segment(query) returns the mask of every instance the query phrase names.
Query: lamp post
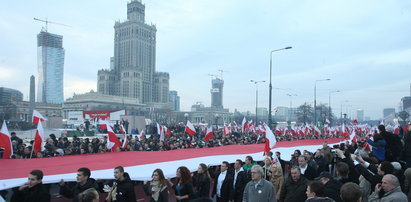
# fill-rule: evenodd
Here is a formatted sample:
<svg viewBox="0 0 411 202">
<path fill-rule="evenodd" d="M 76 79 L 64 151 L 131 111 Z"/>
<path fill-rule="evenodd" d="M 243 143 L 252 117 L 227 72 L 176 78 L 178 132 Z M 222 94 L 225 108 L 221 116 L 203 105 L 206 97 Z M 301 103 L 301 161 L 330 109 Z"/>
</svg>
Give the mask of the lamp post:
<svg viewBox="0 0 411 202">
<path fill-rule="evenodd" d="M 323 79 L 315 80 L 314 85 L 314 124 L 317 125 L 316 108 L 316 86 L 317 82 L 324 81 L 328 81 L 332 79 L 327 78 L 329 79 Z"/>
<path fill-rule="evenodd" d="M 190 114 L 186 113 L 184 115 L 186 123 L 187 124 L 188 119 L 189 115 Z"/>
<path fill-rule="evenodd" d="M 218 130 L 218 122 L 219 114 L 217 113 L 214 115 L 215 119 L 216 130 Z"/>
<path fill-rule="evenodd" d="M 269 109 L 268 122 L 271 127 L 272 119 L 272 114 L 271 110 L 272 100 L 272 53 L 275 52 L 283 50 L 291 49 L 293 47 L 289 46 L 284 48 L 273 50 L 270 51 L 270 72 L 269 93 Z"/>
<path fill-rule="evenodd" d="M 285 94 L 290 97 L 290 103 L 289 116 L 289 120 L 291 124 L 292 114 L 292 96 L 297 96 L 297 94 Z"/>
<path fill-rule="evenodd" d="M 333 93 L 337 93 L 341 91 L 339 90 L 335 90 L 337 91 L 330 91 L 329 94 L 329 104 L 328 102 L 329 107 L 329 111 L 328 118 L 331 119 L 331 94 Z"/>
<path fill-rule="evenodd" d="M 259 81 L 251 80 L 249 81 L 253 83 L 254 83 L 256 87 L 256 105 L 255 112 L 256 114 L 255 123 L 258 124 L 258 83 L 265 82 L 264 80 Z"/>
</svg>

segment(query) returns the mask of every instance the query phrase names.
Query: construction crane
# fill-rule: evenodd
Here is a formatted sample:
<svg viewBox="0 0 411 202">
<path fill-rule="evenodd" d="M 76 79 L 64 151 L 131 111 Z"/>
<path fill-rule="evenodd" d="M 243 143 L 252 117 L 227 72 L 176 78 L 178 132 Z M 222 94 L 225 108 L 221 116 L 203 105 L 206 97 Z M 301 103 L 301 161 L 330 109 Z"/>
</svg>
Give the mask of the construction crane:
<svg viewBox="0 0 411 202">
<path fill-rule="evenodd" d="M 49 21 L 48 21 L 47 17 L 45 20 L 36 18 L 33 18 L 33 20 L 40 21 L 40 22 L 44 22 L 46 26 L 45 27 L 45 32 L 46 34 L 44 36 L 44 46 L 47 47 L 48 47 L 48 24 L 54 24 L 62 26 L 70 27 L 70 26 L 63 24 L 55 22 Z M 44 59 L 45 57 L 44 65 L 43 76 L 43 80 L 45 80 L 47 75 L 47 67 L 48 61 L 47 48 L 45 48 L 44 51 Z M 43 102 L 46 102 L 46 90 L 45 92 L 46 86 L 46 82 L 44 82 L 43 91 L 42 89 L 43 95 L 42 93 L 43 98 Z"/>
<path fill-rule="evenodd" d="M 221 80 L 223 80 L 223 72 L 229 72 L 222 69 L 217 70 L 220 72 L 221 76 Z"/>
</svg>

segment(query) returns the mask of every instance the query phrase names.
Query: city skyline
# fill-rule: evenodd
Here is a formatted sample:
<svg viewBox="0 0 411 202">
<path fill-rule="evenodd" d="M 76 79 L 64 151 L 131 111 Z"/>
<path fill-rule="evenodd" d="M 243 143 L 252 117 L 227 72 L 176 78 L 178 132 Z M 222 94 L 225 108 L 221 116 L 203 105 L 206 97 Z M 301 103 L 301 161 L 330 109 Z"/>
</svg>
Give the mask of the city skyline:
<svg viewBox="0 0 411 202">
<path fill-rule="evenodd" d="M 327 103 L 330 95 L 334 114 L 340 114 L 340 104 L 351 110 L 364 109 L 364 115 L 376 119 L 381 118 L 383 108 L 398 108 L 401 98 L 409 95 L 410 80 L 407 74 L 411 64 L 411 44 L 409 39 L 411 16 L 411 3 L 404 0 L 392 2 L 374 1 L 350 1 L 338 2 L 320 1 L 314 2 L 306 1 L 295 3 L 284 1 L 262 1 L 250 3 L 249 1 L 222 1 L 188 2 L 180 0 L 161 2 L 146 0 L 146 23 L 155 23 L 157 30 L 157 43 L 156 70 L 170 73 L 170 90 L 177 90 L 181 100 L 181 110 L 189 110 L 192 104 L 199 100 L 209 107 L 211 103 L 209 74 L 218 74 L 219 69 L 224 69 L 224 107 L 241 111 L 255 111 L 254 85 L 250 84 L 250 80 L 269 80 L 269 55 L 271 50 L 292 46 L 292 49 L 273 53 L 273 107 L 289 105 L 290 99 L 286 94 L 291 93 L 299 95 L 292 97 L 293 106 L 298 106 L 306 102 L 313 104 L 314 84 L 315 80 L 330 78 L 330 81 L 317 83 L 317 103 Z M 113 55 L 114 23 L 126 17 L 125 11 L 128 1 L 104 2 L 97 3 L 91 2 L 73 1 L 69 2 L 40 1 L 38 2 L 26 2 L 24 6 L 17 2 L 5 2 L 0 11 L 0 27 L 2 31 L 0 57 L 0 86 L 20 90 L 24 95 L 24 99 L 28 100 L 30 75 L 36 75 L 36 35 L 44 24 L 34 21 L 33 17 L 44 18 L 71 26 L 48 25 L 49 32 L 64 36 L 65 58 L 64 96 L 66 100 L 75 93 L 83 93 L 97 90 L 97 70 L 110 68 L 110 59 Z M 259 86 L 259 107 L 268 107 L 268 82 Z M 339 93 L 329 93 L 339 89 Z"/>
</svg>

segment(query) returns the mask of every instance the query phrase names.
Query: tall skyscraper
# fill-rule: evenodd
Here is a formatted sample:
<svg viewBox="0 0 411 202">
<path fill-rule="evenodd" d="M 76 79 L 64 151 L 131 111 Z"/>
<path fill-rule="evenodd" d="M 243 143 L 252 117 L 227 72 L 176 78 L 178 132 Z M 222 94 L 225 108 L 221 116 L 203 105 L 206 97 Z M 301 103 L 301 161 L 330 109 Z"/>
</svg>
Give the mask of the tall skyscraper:
<svg viewBox="0 0 411 202">
<path fill-rule="evenodd" d="M 357 109 L 356 112 L 356 117 L 357 121 L 361 122 L 364 121 L 364 110 L 362 109 Z"/>
<path fill-rule="evenodd" d="M 29 111 L 30 115 L 32 113 L 34 108 L 35 108 L 35 78 L 33 74 L 30 78 L 30 84 L 29 101 L 30 103 L 29 107 L 30 113 Z"/>
<path fill-rule="evenodd" d="M 172 110 L 175 111 L 180 111 L 180 96 L 178 96 L 178 92 L 176 91 L 169 91 L 169 102 L 170 102 L 172 106 Z"/>
<path fill-rule="evenodd" d="M 64 61 L 65 51 L 63 47 L 63 37 L 59 35 L 53 34 L 47 32 L 41 31 L 37 36 L 38 63 L 38 91 L 37 102 L 47 103 L 60 104 L 64 102 L 63 86 L 64 66 Z"/>
<path fill-rule="evenodd" d="M 211 107 L 216 108 L 222 109 L 223 107 L 223 92 L 224 80 L 223 80 L 219 78 L 216 78 L 212 80 L 212 89 L 210 90 L 211 94 Z"/>
<path fill-rule="evenodd" d="M 138 98 L 143 103 L 149 103 L 153 102 L 160 103 L 168 103 L 169 79 L 168 73 L 155 71 L 156 57 L 156 29 L 155 25 L 149 25 L 145 23 L 145 7 L 140 0 L 133 0 L 127 4 L 127 20 L 124 22 L 116 22 L 114 26 L 115 31 L 114 38 L 114 55 L 110 70 L 100 70 L 98 73 L 98 91 L 104 94 Z"/>
</svg>

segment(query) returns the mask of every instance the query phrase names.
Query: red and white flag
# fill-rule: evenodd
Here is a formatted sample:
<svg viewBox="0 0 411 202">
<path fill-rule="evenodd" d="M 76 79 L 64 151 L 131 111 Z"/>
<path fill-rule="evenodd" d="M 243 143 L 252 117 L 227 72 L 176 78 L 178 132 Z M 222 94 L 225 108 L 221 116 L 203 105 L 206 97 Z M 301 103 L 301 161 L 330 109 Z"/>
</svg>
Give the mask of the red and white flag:
<svg viewBox="0 0 411 202">
<path fill-rule="evenodd" d="M 266 130 L 266 137 L 265 144 L 264 155 L 268 154 L 269 151 L 275 146 L 277 141 L 276 142 L 276 138 L 274 134 L 270 128 L 265 124 L 264 125 L 264 126 Z"/>
<path fill-rule="evenodd" d="M 321 134 L 321 130 L 316 126 L 314 126 L 314 134 L 318 136 L 319 135 Z"/>
<path fill-rule="evenodd" d="M 0 148 L 3 148 L 4 150 L 2 159 L 7 159 L 11 157 L 11 155 L 13 155 L 12 143 L 11 142 L 11 137 L 6 124 L 6 121 L 3 121 L 3 124 L 0 131 Z"/>
<path fill-rule="evenodd" d="M 129 142 L 128 140 L 128 136 L 125 131 L 125 129 L 123 125 L 120 125 L 120 130 L 121 132 L 124 136 L 124 138 L 122 146 L 123 150 L 124 148 L 125 150 Z"/>
<path fill-rule="evenodd" d="M 397 123 L 394 128 L 393 134 L 395 134 L 399 135 L 399 127 L 401 126 Z"/>
<path fill-rule="evenodd" d="M 112 152 L 117 151 L 117 146 L 118 148 L 121 144 L 119 140 L 114 132 L 112 128 L 109 124 L 110 123 L 106 122 L 106 126 L 108 134 L 108 138 L 106 146 L 109 150 L 110 148 Z"/>
<path fill-rule="evenodd" d="M 144 138 L 145 140 L 145 135 L 144 130 L 143 128 L 138 136 L 139 141 L 143 140 Z"/>
<path fill-rule="evenodd" d="M 355 145 L 357 141 L 356 134 L 355 130 L 353 130 L 350 136 L 350 140 L 352 145 Z"/>
<path fill-rule="evenodd" d="M 244 133 L 248 128 L 248 121 L 247 123 L 245 116 L 242 121 L 242 132 Z"/>
<path fill-rule="evenodd" d="M 32 119 L 33 123 L 38 124 L 40 122 L 44 122 L 42 121 L 48 120 L 42 116 L 38 111 L 34 110 L 33 111 L 33 115 Z"/>
<path fill-rule="evenodd" d="M 330 121 L 328 119 L 326 119 L 324 124 L 328 124 L 326 125 L 330 124 Z"/>
<path fill-rule="evenodd" d="M 185 128 L 185 132 L 189 134 L 191 136 L 195 136 L 193 135 L 197 132 L 196 131 L 194 127 L 190 121 L 188 120 L 187 119 L 187 124 Z"/>
<path fill-rule="evenodd" d="M 205 136 L 203 140 L 205 141 L 209 141 L 209 139 L 213 137 L 213 134 L 212 127 L 211 125 L 208 129 L 207 127 L 207 131 Z"/>
<path fill-rule="evenodd" d="M 163 126 L 163 130 L 164 130 L 166 134 L 166 138 L 169 139 L 171 135 L 171 130 L 169 129 L 165 126 Z"/>
<path fill-rule="evenodd" d="M 44 130 L 41 122 L 38 122 L 37 129 L 34 141 L 33 151 L 35 152 L 35 155 L 37 155 L 37 153 L 45 150 L 44 145 L 45 147 L 45 139 Z"/>
</svg>

